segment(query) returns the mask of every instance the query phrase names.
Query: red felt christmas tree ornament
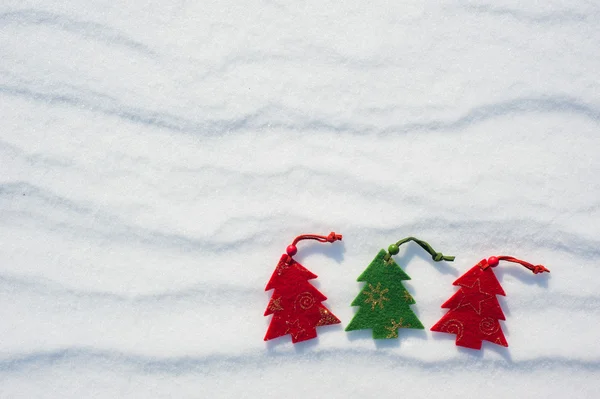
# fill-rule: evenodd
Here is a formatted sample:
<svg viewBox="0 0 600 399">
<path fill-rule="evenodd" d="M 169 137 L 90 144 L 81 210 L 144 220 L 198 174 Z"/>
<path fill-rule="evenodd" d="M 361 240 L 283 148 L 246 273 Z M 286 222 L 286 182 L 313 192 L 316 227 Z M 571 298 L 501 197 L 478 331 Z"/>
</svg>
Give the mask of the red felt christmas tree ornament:
<svg viewBox="0 0 600 399">
<path fill-rule="evenodd" d="M 550 271 L 542 265 L 535 266 L 527 262 L 508 256 L 493 256 L 480 262 L 455 281 L 453 285 L 461 287 L 454 295 L 441 306 L 450 309 L 430 330 L 447 333 L 456 334 L 456 345 L 474 349 L 481 349 L 482 341 L 484 340 L 507 347 L 508 345 L 500 324 L 498 320 L 505 320 L 505 316 L 495 295 L 506 295 L 492 270 L 501 260 L 520 264 L 537 274 Z"/>
<path fill-rule="evenodd" d="M 334 315 L 322 304 L 327 298 L 307 281 L 318 277 L 293 259 L 293 257 L 297 252 L 297 243 L 302 240 L 313 240 L 331 243 L 342 240 L 342 236 L 332 232 L 328 236 L 310 235 L 303 235 L 296 237 L 292 244 L 287 247 L 286 254 L 282 255 L 276 268 L 264 291 L 274 290 L 264 315 L 273 315 L 265 336 L 265 341 L 289 334 L 293 343 L 309 340 L 317 336 L 316 327 L 340 323 L 339 319 Z"/>
</svg>

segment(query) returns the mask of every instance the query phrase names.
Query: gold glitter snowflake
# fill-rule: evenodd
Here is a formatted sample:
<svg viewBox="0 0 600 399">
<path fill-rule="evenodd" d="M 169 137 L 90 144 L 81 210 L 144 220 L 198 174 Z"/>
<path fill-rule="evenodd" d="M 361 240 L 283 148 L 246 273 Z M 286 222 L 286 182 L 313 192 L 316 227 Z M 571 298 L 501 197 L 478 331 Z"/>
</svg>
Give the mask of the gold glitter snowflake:
<svg viewBox="0 0 600 399">
<path fill-rule="evenodd" d="M 381 289 L 381 284 L 377 282 L 377 286 L 375 287 L 370 283 L 369 286 L 370 291 L 364 291 L 363 294 L 367 295 L 367 300 L 366 298 L 364 302 L 368 304 L 370 303 L 373 311 L 378 304 L 380 310 L 384 308 L 383 302 L 390 300 L 384 296 L 390 289 Z"/>
<path fill-rule="evenodd" d="M 390 331 L 390 332 L 386 338 L 397 338 L 398 336 L 398 329 L 404 327 L 410 327 L 410 325 L 403 325 L 403 320 L 401 317 L 397 323 L 394 319 L 391 319 L 391 326 L 386 326 L 385 328 Z"/>
</svg>

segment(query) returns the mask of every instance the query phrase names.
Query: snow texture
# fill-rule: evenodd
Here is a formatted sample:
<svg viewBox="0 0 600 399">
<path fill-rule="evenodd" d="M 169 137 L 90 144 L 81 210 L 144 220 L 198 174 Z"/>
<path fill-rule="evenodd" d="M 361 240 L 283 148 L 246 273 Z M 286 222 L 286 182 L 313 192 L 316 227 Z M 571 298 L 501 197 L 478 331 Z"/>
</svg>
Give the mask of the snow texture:
<svg viewBox="0 0 600 399">
<path fill-rule="evenodd" d="M 3 0 L 0 6 L 0 398 L 260 398 L 475 397 L 498 398 L 593 398 L 600 388 L 600 276 L 597 259 L 600 255 L 600 79 L 600 4 L 596 1 L 439 0 L 361 1 L 77 1 Z M 418 302 L 413 307 L 426 330 L 401 330 L 399 339 L 375 343 L 369 331 L 343 332 L 356 310 L 349 305 L 362 287 L 355 280 L 380 249 L 408 235 L 418 236 L 457 261 L 435 264 L 413 242 L 394 257 L 412 278 L 405 286 Z M 342 244 L 300 243 L 297 260 L 320 277 L 314 283 L 329 298 L 325 303 L 343 324 L 320 328 L 318 339 L 292 346 L 289 336 L 266 343 L 262 340 L 270 318 L 262 317 L 270 295 L 263 290 L 281 254 L 298 233 L 328 234 L 331 230 L 345 235 Z M 446 312 L 439 306 L 456 291 L 451 282 L 486 256 L 510 255 L 549 267 L 551 275 L 535 275 L 518 265 L 504 264 L 495 269 L 508 297 L 499 299 L 508 319 L 502 323 L 510 348 L 484 343 L 482 351 L 456 348 L 452 336 L 428 330 Z"/>
</svg>

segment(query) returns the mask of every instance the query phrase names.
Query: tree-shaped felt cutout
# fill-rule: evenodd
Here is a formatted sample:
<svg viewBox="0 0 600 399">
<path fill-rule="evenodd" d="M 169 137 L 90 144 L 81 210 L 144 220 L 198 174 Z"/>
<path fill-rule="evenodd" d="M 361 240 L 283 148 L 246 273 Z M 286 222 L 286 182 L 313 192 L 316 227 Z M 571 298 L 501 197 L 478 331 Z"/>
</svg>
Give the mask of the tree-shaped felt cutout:
<svg viewBox="0 0 600 399">
<path fill-rule="evenodd" d="M 358 295 L 352 303 L 352 306 L 360 306 L 350 324 L 346 327 L 346 331 L 365 329 L 372 329 L 373 339 L 383 339 L 398 338 L 398 328 L 406 328 L 423 329 L 424 327 L 410 307 L 415 301 L 401 282 L 405 280 L 410 280 L 409 276 L 401 269 L 391 256 L 397 254 L 399 245 L 409 241 L 415 241 L 429 252 L 434 260 L 453 260 L 453 257 L 446 257 L 437 253 L 425 242 L 410 237 L 388 247 L 389 253 L 382 249 L 359 277 L 357 281 L 366 283 Z"/>
<path fill-rule="evenodd" d="M 316 327 L 321 326 L 340 323 L 340 320 L 336 317 L 322 304 L 327 298 L 307 281 L 318 277 L 292 259 L 288 264 L 288 255 L 283 255 L 265 290 L 275 289 L 265 312 L 265 316 L 274 314 L 265 337 L 265 341 L 285 335 L 290 334 L 294 343 L 317 337 Z"/>
<path fill-rule="evenodd" d="M 430 329 L 434 331 L 456 334 L 456 345 L 474 349 L 481 349 L 483 339 L 506 348 L 508 344 L 498 320 L 505 320 L 505 316 L 495 295 L 506 295 L 491 268 L 497 266 L 500 259 L 519 263 L 529 268 L 536 274 L 549 271 L 542 266 L 535 266 L 511 257 L 492 257 L 487 260 L 483 260 L 455 281 L 452 285 L 459 286 L 459 290 L 441 306 L 450 310 Z"/>
<path fill-rule="evenodd" d="M 430 329 L 433 331 L 444 332 L 456 334 L 456 345 L 477 349 L 481 349 L 482 339 L 507 347 L 508 345 L 498 320 L 506 320 L 496 296 L 505 294 L 491 268 L 484 270 L 476 265 L 452 284 L 461 287 L 450 299 L 443 304 L 442 308 L 451 309 Z"/>
<path fill-rule="evenodd" d="M 291 258 L 296 252 L 295 243 L 301 239 L 315 239 L 321 242 L 330 242 L 341 240 L 341 236 L 331 233 L 328 237 L 314 236 L 300 236 L 288 247 L 287 252 L 281 258 L 265 289 L 267 291 L 274 290 L 264 315 L 273 315 L 265 336 L 265 341 L 289 334 L 294 344 L 317 337 L 316 327 L 340 323 L 339 319 L 334 315 L 322 304 L 327 298 L 308 281 L 318 277 Z"/>
<path fill-rule="evenodd" d="M 359 294 L 352 303 L 352 306 L 360 306 L 359 310 L 345 330 L 349 331 L 372 328 L 374 339 L 398 338 L 398 327 L 422 329 L 424 328 L 410 307 L 415 301 L 403 285 L 401 280 L 410 280 L 409 276 L 401 269 L 393 259 L 385 260 L 386 251 L 382 249 L 362 274 L 358 277 L 357 281 L 366 283 Z"/>
</svg>

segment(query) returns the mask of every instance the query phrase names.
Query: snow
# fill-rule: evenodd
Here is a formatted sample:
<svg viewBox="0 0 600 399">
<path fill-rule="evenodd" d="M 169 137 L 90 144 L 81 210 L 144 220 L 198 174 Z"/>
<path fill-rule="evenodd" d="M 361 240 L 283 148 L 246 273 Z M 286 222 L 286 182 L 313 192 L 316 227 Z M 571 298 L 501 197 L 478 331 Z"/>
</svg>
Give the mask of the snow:
<svg viewBox="0 0 600 399">
<path fill-rule="evenodd" d="M 389 397 L 592 398 L 600 388 L 599 304 L 600 162 L 599 4 L 592 1 L 371 1 L 279 1 L 213 2 L 4 0 L 0 8 L 0 238 L 0 397 L 14 398 Z M 405 284 L 417 302 L 413 307 L 426 331 L 401 330 L 399 340 L 373 341 L 369 331 L 346 333 L 343 329 L 356 311 L 350 304 L 359 291 L 358 276 L 380 249 L 408 235 L 417 236 L 457 261 L 436 264 L 414 244 L 403 246 L 395 259 L 413 279 Z M 510 348 L 484 343 L 481 352 L 455 347 L 452 336 L 428 331 L 445 312 L 439 306 L 455 292 L 452 281 L 486 256 L 511 255 L 550 268 L 551 275 L 535 275 L 518 265 L 503 264 L 495 270 L 507 296 L 499 299 L 508 319 L 502 323 Z M 289 336 L 266 343 L 262 340 L 270 319 L 262 316 L 270 294 L 263 289 L 281 254 L 297 234 L 344 234 L 342 244 L 300 243 L 297 260 L 320 277 L 313 282 L 329 299 L 324 303 L 343 323 L 320 328 L 318 339 L 292 346 Z"/>
</svg>

